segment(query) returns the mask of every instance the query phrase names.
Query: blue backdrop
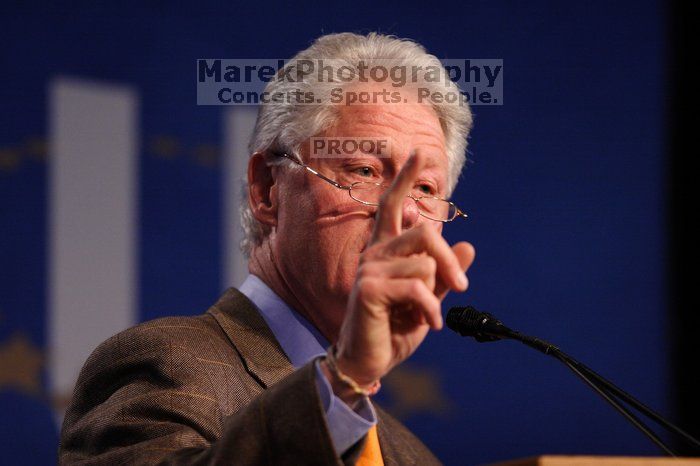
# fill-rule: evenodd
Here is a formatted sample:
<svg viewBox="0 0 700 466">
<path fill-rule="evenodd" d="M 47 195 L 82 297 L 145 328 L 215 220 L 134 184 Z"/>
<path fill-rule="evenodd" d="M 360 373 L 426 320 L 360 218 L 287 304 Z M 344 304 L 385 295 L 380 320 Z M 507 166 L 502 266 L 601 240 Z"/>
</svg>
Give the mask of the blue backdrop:
<svg viewBox="0 0 700 466">
<path fill-rule="evenodd" d="M 381 4 L 357 2 L 295 6 L 285 2 L 239 4 L 202 1 L 176 8 L 159 1 L 104 7 L 18 7 L 0 16 L 1 105 L 0 120 L 0 350 L 6 358 L 0 367 L 0 464 L 48 464 L 54 461 L 58 435 L 51 413 L 44 376 L 38 391 L 3 382 L 10 379 L 10 340 L 19 332 L 29 337 L 28 361 L 46 361 L 47 149 L 47 82 L 54 76 L 63 75 L 129 84 L 140 92 L 141 141 L 139 230 L 140 272 L 139 320 L 168 315 L 201 313 L 221 294 L 221 164 L 190 151 L 169 159 L 157 155 L 149 142 L 159 135 L 172 135 L 186 148 L 221 146 L 221 107 L 196 107 L 195 61 L 200 57 L 265 58 L 289 57 L 322 33 L 379 31 L 417 40 L 440 58 L 502 58 L 504 62 L 504 106 L 474 107 L 475 125 L 470 141 L 469 162 L 454 199 L 470 213 L 470 220 L 445 230 L 450 241 L 469 240 L 478 251 L 467 296 L 449 296 L 446 305 L 473 303 L 519 329 L 550 339 L 662 412 L 670 414 L 669 343 L 667 339 L 665 193 L 666 13 L 659 2 L 511 2 L 499 1 Z M 470 464 L 545 453 L 657 455 L 657 450 L 562 366 L 515 343 L 479 345 L 444 331 L 429 338 L 381 397 L 446 464 Z M 420 388 L 426 399 L 413 402 L 402 397 L 403 384 Z"/>
</svg>

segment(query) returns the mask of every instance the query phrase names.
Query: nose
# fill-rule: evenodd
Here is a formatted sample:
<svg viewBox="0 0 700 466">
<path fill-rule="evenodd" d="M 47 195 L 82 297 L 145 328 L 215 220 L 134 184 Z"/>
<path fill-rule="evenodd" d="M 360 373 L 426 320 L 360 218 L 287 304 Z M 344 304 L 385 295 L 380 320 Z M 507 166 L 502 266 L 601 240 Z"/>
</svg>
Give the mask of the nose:
<svg viewBox="0 0 700 466">
<path fill-rule="evenodd" d="M 403 204 L 402 211 L 402 229 L 406 230 L 415 227 L 421 217 L 420 216 L 417 204 L 412 198 L 406 197 Z"/>
</svg>

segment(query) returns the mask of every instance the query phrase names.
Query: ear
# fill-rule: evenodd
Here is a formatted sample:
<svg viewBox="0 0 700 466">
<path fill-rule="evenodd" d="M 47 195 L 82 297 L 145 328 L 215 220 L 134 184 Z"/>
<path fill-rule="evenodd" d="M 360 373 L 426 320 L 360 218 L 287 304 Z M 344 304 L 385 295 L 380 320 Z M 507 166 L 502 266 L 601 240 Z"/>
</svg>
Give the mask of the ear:
<svg viewBox="0 0 700 466">
<path fill-rule="evenodd" d="M 254 217 L 264 225 L 273 226 L 277 225 L 277 209 L 278 205 L 275 181 L 273 173 L 273 167 L 267 165 L 263 153 L 256 152 L 249 159 L 247 175 L 248 183 L 248 200 L 251 211 Z"/>
</svg>

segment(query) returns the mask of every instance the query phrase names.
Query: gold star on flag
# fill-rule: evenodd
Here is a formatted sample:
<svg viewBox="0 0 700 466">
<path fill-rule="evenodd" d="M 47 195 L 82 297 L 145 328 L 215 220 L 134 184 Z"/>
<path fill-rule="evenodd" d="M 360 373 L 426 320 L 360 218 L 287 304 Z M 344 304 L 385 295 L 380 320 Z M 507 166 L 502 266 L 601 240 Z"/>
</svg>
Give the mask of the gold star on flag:
<svg viewBox="0 0 700 466">
<path fill-rule="evenodd" d="M 391 403 L 386 409 L 397 418 L 405 418 L 410 415 L 421 411 L 441 415 L 448 413 L 453 405 L 440 386 L 439 376 L 430 369 L 410 366 L 405 363 L 390 372 L 382 381 L 383 386 L 387 392 Z"/>
<path fill-rule="evenodd" d="M 10 338 L 0 344 L 0 389 L 7 388 L 13 388 L 30 395 L 40 396 L 41 392 L 41 372 L 44 357 L 41 351 L 23 333 L 15 332 Z"/>
</svg>

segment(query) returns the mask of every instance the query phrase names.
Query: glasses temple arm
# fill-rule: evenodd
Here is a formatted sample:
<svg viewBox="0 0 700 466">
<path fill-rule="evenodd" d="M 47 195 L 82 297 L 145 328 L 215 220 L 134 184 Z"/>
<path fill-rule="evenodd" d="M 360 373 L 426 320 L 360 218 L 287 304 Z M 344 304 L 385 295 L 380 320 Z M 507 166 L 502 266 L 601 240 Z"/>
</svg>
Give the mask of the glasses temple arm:
<svg viewBox="0 0 700 466">
<path fill-rule="evenodd" d="M 332 184 L 339 189 L 349 190 L 352 189 L 348 186 L 342 185 L 336 181 L 318 172 L 312 168 L 286 153 L 278 153 L 278 155 L 282 156 L 289 159 L 296 164 L 304 168 L 315 175 Z"/>
</svg>

